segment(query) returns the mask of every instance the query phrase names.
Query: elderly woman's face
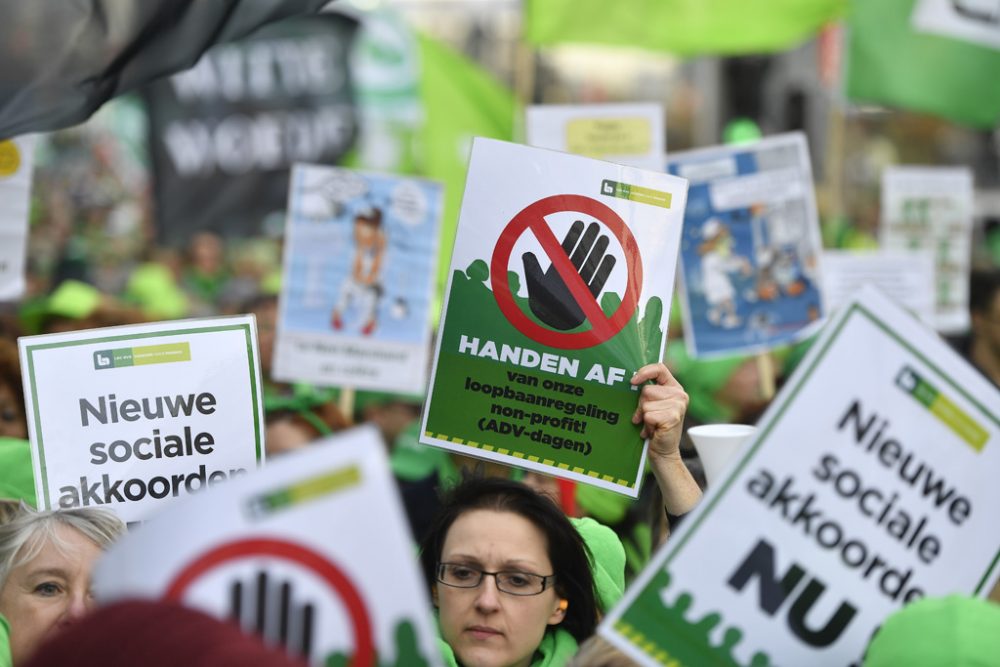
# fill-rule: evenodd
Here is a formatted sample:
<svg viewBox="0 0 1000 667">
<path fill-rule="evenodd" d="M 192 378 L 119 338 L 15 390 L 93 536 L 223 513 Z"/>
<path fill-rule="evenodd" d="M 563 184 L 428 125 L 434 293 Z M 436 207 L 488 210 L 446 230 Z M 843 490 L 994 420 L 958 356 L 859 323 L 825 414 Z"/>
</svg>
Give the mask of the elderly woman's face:
<svg viewBox="0 0 1000 667">
<path fill-rule="evenodd" d="M 486 575 L 476 588 L 458 588 L 440 583 L 436 585 L 434 597 L 439 609 L 443 637 L 452 648 L 459 662 L 466 667 L 511 667 L 529 664 L 548 626 L 560 623 L 565 614 L 554 588 L 550 586 L 537 595 L 515 595 L 498 590 L 495 577 Z M 465 577 L 473 568 L 490 572 L 516 572 L 546 576 L 554 574 L 547 552 L 546 536 L 532 523 L 518 514 L 488 510 L 473 510 L 460 515 L 448 530 L 439 562 L 468 566 L 470 570 L 459 572 Z"/>
<path fill-rule="evenodd" d="M 92 608 L 93 602 L 90 590 L 90 578 L 92 567 L 101 554 L 99 546 L 73 528 L 60 525 L 55 529 L 62 545 L 46 542 L 35 558 L 13 569 L 0 591 L 0 613 L 9 621 L 11 650 L 14 665 L 22 664 L 53 631 L 75 621 Z"/>
</svg>

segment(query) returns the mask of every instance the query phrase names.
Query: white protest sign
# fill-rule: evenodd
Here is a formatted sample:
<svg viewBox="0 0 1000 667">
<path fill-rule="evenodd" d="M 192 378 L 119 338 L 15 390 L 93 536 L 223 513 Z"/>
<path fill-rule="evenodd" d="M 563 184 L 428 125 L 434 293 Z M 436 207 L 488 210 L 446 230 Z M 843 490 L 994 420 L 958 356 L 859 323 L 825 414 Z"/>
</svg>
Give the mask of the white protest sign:
<svg viewBox="0 0 1000 667">
<path fill-rule="evenodd" d="M 824 250 L 823 255 L 823 277 L 822 284 L 827 307 L 832 311 L 849 301 L 853 294 L 866 284 L 872 284 L 894 301 L 905 308 L 928 326 L 932 326 L 934 319 L 934 286 L 935 268 L 933 255 L 930 251 L 912 252 Z"/>
<path fill-rule="evenodd" d="M 873 632 L 894 610 L 917 598 L 958 592 L 986 596 L 1000 574 L 1000 536 L 996 529 L 996 510 L 1000 505 L 1000 393 L 936 336 L 873 288 L 865 288 L 833 317 L 716 487 L 711 489 L 600 627 L 601 633 L 644 664 L 857 665 Z"/>
<path fill-rule="evenodd" d="M 441 185 L 418 179 L 358 172 L 340 168 L 299 164 L 294 167 L 290 187 L 283 280 L 273 373 L 276 379 L 414 394 L 425 390 L 431 331 L 430 315 L 442 205 Z"/>
<path fill-rule="evenodd" d="M 420 442 L 458 452 L 571 479 L 633 496 L 638 495 L 645 450 L 639 427 L 631 423 L 638 396 L 628 380 L 639 367 L 662 359 L 687 186 L 683 179 L 559 152 L 477 138 L 474 143 L 454 248 L 444 314 L 442 318 L 428 400 L 425 404 Z"/>
<path fill-rule="evenodd" d="M 919 0 L 912 16 L 912 23 L 916 30 L 935 34 L 976 44 L 1000 51 L 1000 0 Z"/>
<path fill-rule="evenodd" d="M 526 142 L 533 146 L 562 151 L 645 169 L 662 170 L 662 156 L 666 148 L 663 106 L 656 104 L 629 104 L 555 105 L 530 106 L 526 110 Z"/>
<path fill-rule="evenodd" d="M 19 344 L 38 505 L 44 508 L 101 506 L 113 510 L 127 522 L 145 519 L 151 511 L 176 498 L 253 470 L 263 458 L 261 385 L 254 317 L 247 316 L 154 323 L 19 338 Z"/>
<path fill-rule="evenodd" d="M 961 333 L 969 327 L 968 295 L 973 219 L 973 177 L 970 169 L 947 167 L 891 167 L 883 171 L 880 244 L 885 251 L 931 251 L 935 258 L 935 305 L 934 328 L 943 333 Z"/>
<path fill-rule="evenodd" d="M 25 258 L 30 207 L 30 193 L 33 171 L 33 153 L 35 141 L 34 137 L 21 137 L 15 139 L 0 141 L 0 301 L 12 301 L 18 299 L 25 291 Z"/>
<path fill-rule="evenodd" d="M 807 143 L 804 133 L 789 133 L 747 143 L 706 148 L 667 155 L 667 172 L 691 180 L 681 245 L 682 282 L 681 301 L 687 348 L 692 356 L 705 357 L 760 352 L 805 338 L 815 330 L 826 313 L 819 268 L 822 247 Z"/>
<path fill-rule="evenodd" d="M 234 622 L 316 665 L 419 666 L 440 664 L 429 600 L 379 434 L 371 426 L 342 433 L 269 463 L 266 469 L 173 505 L 115 545 L 95 567 L 94 590 L 101 603 L 130 598 L 166 598 Z"/>
</svg>

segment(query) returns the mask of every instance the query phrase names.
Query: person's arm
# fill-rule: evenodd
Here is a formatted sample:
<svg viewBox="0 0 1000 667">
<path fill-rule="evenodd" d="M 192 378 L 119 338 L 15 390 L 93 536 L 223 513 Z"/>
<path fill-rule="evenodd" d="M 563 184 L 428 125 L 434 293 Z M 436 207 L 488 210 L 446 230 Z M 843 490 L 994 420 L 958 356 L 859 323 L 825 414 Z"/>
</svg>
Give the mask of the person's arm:
<svg viewBox="0 0 1000 667">
<path fill-rule="evenodd" d="M 663 498 L 666 511 L 671 515 L 679 516 L 693 509 L 701 497 L 701 490 L 683 462 L 680 454 L 679 447 L 688 400 L 687 394 L 664 364 L 660 363 L 645 366 L 637 371 L 630 383 L 641 387 L 638 405 L 632 419 L 633 424 L 642 424 L 641 436 L 649 439 L 648 458 Z M 652 379 L 653 384 L 645 384 Z"/>
</svg>

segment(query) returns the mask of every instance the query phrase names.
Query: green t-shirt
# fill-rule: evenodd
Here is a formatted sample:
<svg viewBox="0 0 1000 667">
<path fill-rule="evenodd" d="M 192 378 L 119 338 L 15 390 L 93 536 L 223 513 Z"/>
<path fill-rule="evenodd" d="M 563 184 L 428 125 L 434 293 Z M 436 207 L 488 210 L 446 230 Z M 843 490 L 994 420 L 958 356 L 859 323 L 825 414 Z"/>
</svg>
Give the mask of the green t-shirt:
<svg viewBox="0 0 1000 667">
<path fill-rule="evenodd" d="M 10 653 L 9 636 L 9 627 L 5 618 L 0 614 L 0 667 L 12 667 L 12 661 Z"/>
<path fill-rule="evenodd" d="M 33 506 L 35 505 L 36 495 L 32 466 L 30 447 L 28 440 L 0 437 L 0 498 L 22 500 Z"/>
</svg>

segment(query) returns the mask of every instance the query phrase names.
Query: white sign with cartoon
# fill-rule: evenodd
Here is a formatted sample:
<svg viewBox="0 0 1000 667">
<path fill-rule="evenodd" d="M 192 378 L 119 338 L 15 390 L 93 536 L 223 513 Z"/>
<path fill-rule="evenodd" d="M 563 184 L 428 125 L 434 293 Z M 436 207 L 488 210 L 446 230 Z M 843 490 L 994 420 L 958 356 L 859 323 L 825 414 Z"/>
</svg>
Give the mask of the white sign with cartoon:
<svg viewBox="0 0 1000 667">
<path fill-rule="evenodd" d="M 825 314 L 818 271 L 821 242 L 808 151 L 804 134 L 792 133 L 736 146 L 722 146 L 668 155 L 668 172 L 690 180 L 681 249 L 683 286 L 681 290 L 686 342 L 692 355 L 701 357 L 761 351 L 798 340 L 813 330 Z"/>
<path fill-rule="evenodd" d="M 274 364 L 274 378 L 326 385 L 401 392 L 422 392 L 425 383 L 430 333 L 429 318 L 442 196 L 442 186 L 428 181 L 314 165 L 296 165 L 292 176 L 287 225 L 283 282 Z"/>
</svg>

